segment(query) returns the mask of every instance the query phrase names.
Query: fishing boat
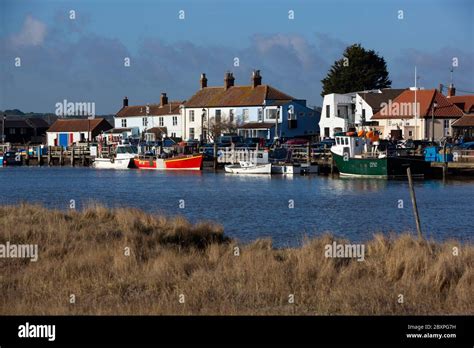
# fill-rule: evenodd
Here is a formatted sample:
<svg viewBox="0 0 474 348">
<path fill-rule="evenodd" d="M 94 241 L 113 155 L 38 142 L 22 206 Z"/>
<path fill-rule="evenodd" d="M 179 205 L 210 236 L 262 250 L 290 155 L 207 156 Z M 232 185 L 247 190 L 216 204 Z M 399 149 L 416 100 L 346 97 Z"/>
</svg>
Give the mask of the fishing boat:
<svg viewBox="0 0 474 348">
<path fill-rule="evenodd" d="M 335 135 L 336 144 L 331 147 L 332 155 L 338 170 L 341 176 L 376 178 L 386 179 L 391 178 L 399 178 L 406 177 L 407 173 L 406 169 L 410 166 L 413 177 L 423 177 L 428 168 L 427 164 L 421 156 L 399 156 L 395 153 L 389 155 L 387 152 L 378 150 L 378 136 L 373 133 L 364 134 L 352 132 L 347 133 L 339 133 Z"/>
<path fill-rule="evenodd" d="M 161 170 L 202 170 L 203 154 L 197 155 L 184 155 L 168 158 L 158 158 L 154 156 L 144 157 L 135 157 L 134 162 L 136 167 L 140 169 Z"/>
<path fill-rule="evenodd" d="M 128 144 L 118 144 L 115 150 L 115 154 L 107 158 L 99 157 L 95 158 L 93 163 L 93 167 L 99 169 L 125 169 L 130 168 L 134 166 L 134 159 L 138 154 L 138 150 L 136 146 L 132 146 Z"/>
<path fill-rule="evenodd" d="M 248 161 L 241 161 L 237 164 L 225 165 L 225 171 L 229 173 L 238 174 L 271 174 L 272 170 L 272 164 L 270 163 L 259 164 Z"/>
</svg>

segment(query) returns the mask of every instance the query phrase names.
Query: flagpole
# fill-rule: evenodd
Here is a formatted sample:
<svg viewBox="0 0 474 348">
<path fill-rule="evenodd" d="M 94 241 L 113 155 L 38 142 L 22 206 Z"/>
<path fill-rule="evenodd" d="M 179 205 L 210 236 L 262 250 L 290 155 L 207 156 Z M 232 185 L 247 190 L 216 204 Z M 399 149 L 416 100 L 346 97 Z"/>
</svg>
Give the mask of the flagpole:
<svg viewBox="0 0 474 348">
<path fill-rule="evenodd" d="M 415 139 L 413 140 L 418 140 L 417 137 L 417 125 L 418 121 L 417 112 L 417 68 L 415 65 L 415 105 L 414 103 L 415 111 Z"/>
</svg>

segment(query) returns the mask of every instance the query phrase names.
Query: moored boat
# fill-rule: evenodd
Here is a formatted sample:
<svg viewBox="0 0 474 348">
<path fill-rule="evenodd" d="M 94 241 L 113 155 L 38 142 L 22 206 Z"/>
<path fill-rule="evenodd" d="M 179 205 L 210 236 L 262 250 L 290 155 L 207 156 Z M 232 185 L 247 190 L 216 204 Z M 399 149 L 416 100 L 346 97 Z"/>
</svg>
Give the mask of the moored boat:
<svg viewBox="0 0 474 348">
<path fill-rule="evenodd" d="M 188 155 L 178 156 L 170 158 L 156 158 L 155 156 L 145 157 L 135 157 L 134 160 L 135 166 L 140 169 L 165 170 L 202 170 L 203 155 L 201 154 L 199 155 Z"/>
<path fill-rule="evenodd" d="M 291 164 L 285 163 L 283 164 L 272 164 L 271 169 L 271 173 L 274 174 L 293 175 L 297 174 L 301 174 L 301 166 L 296 164 Z"/>
<path fill-rule="evenodd" d="M 93 163 L 93 167 L 99 169 L 126 169 L 134 166 L 133 160 L 138 153 L 137 147 L 126 144 L 122 144 L 117 146 L 115 150 L 115 154 L 107 158 L 99 157 L 95 158 Z"/>
<path fill-rule="evenodd" d="M 378 151 L 378 141 L 374 141 L 367 137 L 362 137 L 352 134 L 348 135 L 344 134 L 336 134 L 336 144 L 332 146 L 331 150 L 334 161 L 341 176 L 363 177 L 388 179 L 389 178 L 401 178 L 407 176 L 406 168 L 410 167 L 413 176 L 419 177 L 423 177 L 428 168 L 427 164 L 422 156 L 397 156 L 396 154 L 388 155 L 386 153 Z"/>
<path fill-rule="evenodd" d="M 238 174 L 271 174 L 272 168 L 272 163 L 257 164 L 259 163 L 253 163 L 249 161 L 240 161 L 239 164 L 233 164 L 225 166 L 225 171 L 229 173 Z"/>
</svg>

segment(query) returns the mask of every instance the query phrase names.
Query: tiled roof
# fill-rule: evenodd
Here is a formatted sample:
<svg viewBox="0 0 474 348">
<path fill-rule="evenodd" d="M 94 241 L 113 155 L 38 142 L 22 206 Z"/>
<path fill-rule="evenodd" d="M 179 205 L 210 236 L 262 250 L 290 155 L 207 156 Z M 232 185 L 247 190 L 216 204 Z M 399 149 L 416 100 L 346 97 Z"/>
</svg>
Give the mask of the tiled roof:
<svg viewBox="0 0 474 348">
<path fill-rule="evenodd" d="M 465 115 L 451 124 L 454 127 L 474 127 L 474 115 Z"/>
<path fill-rule="evenodd" d="M 225 87 L 206 87 L 201 89 L 188 100 L 185 104 L 186 107 L 216 107 L 249 106 L 256 106 L 263 105 L 265 100 L 291 100 L 296 99 L 290 96 L 269 85 L 259 85 L 254 87 L 250 86 L 235 86 L 229 87 L 226 91 Z"/>
<path fill-rule="evenodd" d="M 269 129 L 275 126 L 275 123 L 267 122 L 248 122 L 250 123 L 246 123 L 239 127 L 237 128 L 242 129 Z"/>
<path fill-rule="evenodd" d="M 181 101 L 172 101 L 162 106 L 161 104 L 150 104 L 149 107 L 150 108 L 148 116 L 157 116 L 176 115 L 180 114 L 179 106 L 184 103 Z M 141 116 L 139 117 L 147 116 L 146 111 L 146 105 L 139 105 L 137 106 L 130 106 L 124 107 L 117 113 L 116 117 L 126 117 Z"/>
<path fill-rule="evenodd" d="M 448 98 L 448 100 L 457 106 L 465 112 L 463 113 L 474 113 L 474 95 L 465 95 L 463 96 L 453 96 Z"/>
<path fill-rule="evenodd" d="M 72 132 L 89 131 L 93 132 L 98 127 L 105 130 L 111 129 L 113 127 L 103 118 L 96 118 L 92 119 L 57 119 L 47 131 L 48 132 Z"/>
<path fill-rule="evenodd" d="M 407 89 L 392 89 L 386 88 L 388 89 L 381 89 L 381 93 L 371 92 L 366 93 L 362 92 L 358 93 L 360 97 L 366 101 L 372 109 L 374 114 L 380 110 L 382 103 L 388 103 L 389 100 L 393 100 L 392 101 L 404 91 Z"/>
<path fill-rule="evenodd" d="M 430 90 L 417 90 L 417 102 L 419 105 L 419 112 L 418 116 L 423 117 L 432 117 L 432 105 L 435 100 L 437 104 L 434 113 L 434 118 L 458 118 L 464 115 L 463 114 L 462 110 L 452 103 L 442 94 L 435 89 Z M 392 101 L 392 109 L 386 106 L 376 113 L 371 119 L 408 119 L 414 117 L 414 109 L 413 104 L 415 101 L 415 90 L 406 90 Z M 394 112 L 394 105 L 398 105 L 398 112 Z M 403 108 L 402 105 L 406 106 L 411 105 L 411 107 Z"/>
</svg>

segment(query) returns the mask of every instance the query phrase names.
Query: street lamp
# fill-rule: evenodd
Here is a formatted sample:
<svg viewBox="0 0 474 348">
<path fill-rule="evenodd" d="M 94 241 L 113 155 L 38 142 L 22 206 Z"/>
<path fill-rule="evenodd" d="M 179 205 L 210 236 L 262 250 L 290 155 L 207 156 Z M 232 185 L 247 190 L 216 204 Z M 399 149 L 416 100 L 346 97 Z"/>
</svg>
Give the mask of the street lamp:
<svg viewBox="0 0 474 348">
<path fill-rule="evenodd" d="M 438 106 L 436 102 L 433 102 L 432 109 L 432 132 L 431 141 L 434 142 L 434 133 L 435 129 L 434 122 L 434 116 L 435 108 Z"/>
<path fill-rule="evenodd" d="M 201 137 L 200 135 L 201 141 L 201 147 L 204 143 L 204 120 L 206 116 L 206 109 L 204 108 L 202 109 L 201 122 Z"/>
</svg>

